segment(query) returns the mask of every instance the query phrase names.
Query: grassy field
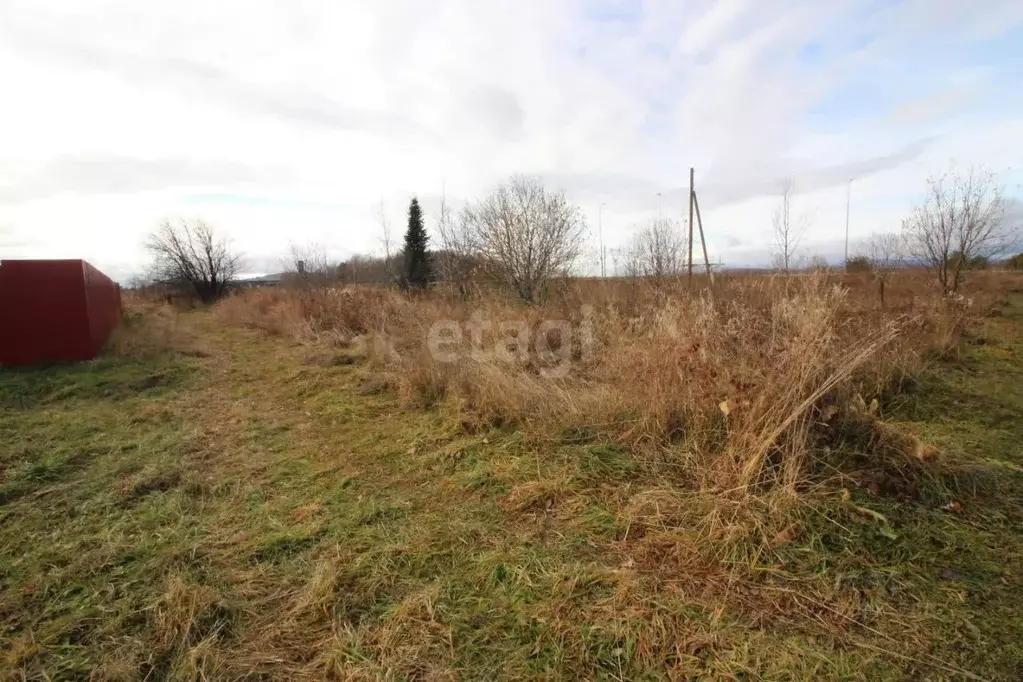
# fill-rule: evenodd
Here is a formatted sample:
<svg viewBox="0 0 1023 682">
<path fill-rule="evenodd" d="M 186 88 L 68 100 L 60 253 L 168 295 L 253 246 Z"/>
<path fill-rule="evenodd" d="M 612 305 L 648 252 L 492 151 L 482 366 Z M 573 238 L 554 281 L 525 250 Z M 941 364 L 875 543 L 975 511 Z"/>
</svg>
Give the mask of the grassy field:
<svg viewBox="0 0 1023 682">
<path fill-rule="evenodd" d="M 787 507 L 776 499 L 732 504 L 717 493 L 666 478 L 620 441 L 577 429 L 537 436 L 510 424 L 468 422 L 452 400 L 410 405 L 352 350 L 222 323 L 210 310 L 131 312 L 124 334 L 156 333 L 176 340 L 159 353 L 127 345 L 83 366 L 0 371 L 0 668 L 8 679 L 452 679 L 1019 680 L 1023 676 L 1023 292 L 1016 290 L 965 335 L 959 352 L 948 354 L 883 398 L 876 409 L 887 428 L 915 434 L 944 453 L 937 462 L 877 456 L 872 431 L 851 429 L 818 455 L 825 471 Z"/>
</svg>

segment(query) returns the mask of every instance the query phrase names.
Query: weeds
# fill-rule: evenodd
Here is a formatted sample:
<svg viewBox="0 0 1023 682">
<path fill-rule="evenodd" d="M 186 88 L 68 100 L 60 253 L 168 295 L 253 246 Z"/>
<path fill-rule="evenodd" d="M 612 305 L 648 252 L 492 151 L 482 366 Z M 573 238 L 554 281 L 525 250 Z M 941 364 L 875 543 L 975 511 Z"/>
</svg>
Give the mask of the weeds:
<svg viewBox="0 0 1023 682">
<path fill-rule="evenodd" d="M 454 358 L 440 358 L 431 347 L 430 326 L 440 321 L 495 320 L 529 330 L 541 329 L 545 316 L 558 315 L 558 310 L 515 307 L 497 300 L 464 310 L 442 301 L 417 303 L 379 328 L 386 352 L 371 348 L 370 358 L 407 402 L 428 406 L 448 397 L 472 418 L 488 424 L 519 425 L 540 439 L 570 429 L 624 445 L 660 462 L 662 471 L 703 488 L 753 490 L 780 484 L 795 492 L 808 472 L 811 455 L 827 425 L 853 396 L 892 379 L 883 372 L 913 360 L 897 342 L 908 333 L 918 334 L 927 317 L 898 315 L 879 321 L 870 316 L 848 314 L 846 292 L 825 277 L 817 276 L 796 283 L 768 280 L 730 283 L 699 295 L 659 290 L 647 305 L 626 318 L 614 301 L 566 315 L 576 330 L 575 338 L 566 338 L 553 361 L 519 338 L 508 340 L 494 323 L 474 340 L 468 339 Z M 548 371 L 565 363 L 566 372 Z"/>
</svg>

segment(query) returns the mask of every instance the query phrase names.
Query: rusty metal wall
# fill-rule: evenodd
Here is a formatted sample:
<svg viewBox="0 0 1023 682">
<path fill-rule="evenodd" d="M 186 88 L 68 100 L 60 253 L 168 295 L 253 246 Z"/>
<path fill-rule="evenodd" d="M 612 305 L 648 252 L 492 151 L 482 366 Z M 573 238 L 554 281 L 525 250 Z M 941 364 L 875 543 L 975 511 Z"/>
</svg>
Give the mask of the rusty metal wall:
<svg viewBox="0 0 1023 682">
<path fill-rule="evenodd" d="M 120 288 L 96 269 L 81 260 L 0 260 L 0 366 L 22 366 L 56 362 L 83 361 L 94 358 L 121 317 Z"/>
</svg>

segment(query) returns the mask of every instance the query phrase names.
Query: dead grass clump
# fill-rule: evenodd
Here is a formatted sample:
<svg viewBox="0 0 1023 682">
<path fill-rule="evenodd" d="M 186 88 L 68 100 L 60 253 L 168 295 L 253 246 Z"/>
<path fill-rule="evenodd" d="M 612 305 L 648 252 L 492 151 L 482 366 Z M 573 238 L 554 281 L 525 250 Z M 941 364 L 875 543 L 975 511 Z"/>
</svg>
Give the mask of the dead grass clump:
<svg viewBox="0 0 1023 682">
<path fill-rule="evenodd" d="M 637 331 L 620 330 L 608 343 L 605 377 L 628 386 L 617 402 L 616 411 L 638 415 L 638 422 L 624 435 L 635 441 L 676 442 L 703 463 L 700 487 L 744 490 L 769 479 L 794 487 L 804 470 L 825 398 L 835 396 L 848 386 L 856 370 L 878 355 L 898 331 L 897 325 L 849 334 L 840 328 L 835 316 L 845 292 L 820 278 L 808 278 L 797 286 L 766 280 L 669 304 L 640 319 Z"/>
<path fill-rule="evenodd" d="M 299 592 L 291 610 L 293 615 L 298 616 L 305 614 L 320 615 L 329 614 L 329 609 L 336 599 L 338 577 L 341 571 L 338 561 L 333 557 L 326 557 L 317 563 L 308 581 Z"/>
<path fill-rule="evenodd" d="M 121 503 L 126 506 L 132 506 L 136 504 L 144 497 L 150 494 L 168 491 L 177 487 L 181 484 L 182 478 L 181 471 L 176 469 L 146 471 L 122 482 L 120 493 Z"/>
<path fill-rule="evenodd" d="M 369 287 L 352 287 L 348 288 L 298 286 L 285 288 L 277 287 L 242 291 L 219 302 L 214 308 L 214 313 L 223 323 L 257 329 L 273 334 L 290 335 L 304 341 L 324 341 L 343 345 L 357 337 L 380 329 L 404 302 L 396 293 Z"/>
<path fill-rule="evenodd" d="M 404 677 L 431 679 L 455 679 L 444 666 L 435 664 L 436 661 L 444 661 L 450 651 L 452 634 L 449 627 L 439 622 L 436 605 L 440 596 L 440 582 L 433 582 L 423 589 L 405 596 L 385 616 L 379 626 L 372 628 L 368 645 L 377 652 L 382 666 Z"/>
<path fill-rule="evenodd" d="M 147 303 L 131 300 L 126 307 L 122 320 L 112 333 L 106 347 L 108 352 L 118 357 L 143 358 L 168 353 L 201 354 L 196 335 L 183 323 L 181 313 L 173 307 L 164 303 Z"/>
<path fill-rule="evenodd" d="M 791 542 L 800 531 L 790 512 L 794 507 L 797 499 L 780 490 L 742 500 L 733 499 L 719 491 L 693 491 L 670 487 L 646 489 L 632 496 L 623 508 L 622 514 L 629 527 L 624 538 L 636 538 L 637 543 L 632 556 L 641 563 L 645 563 L 643 557 L 668 541 L 678 562 L 715 566 L 726 565 L 735 570 L 735 578 L 748 577 L 748 572 L 759 563 L 764 552 Z M 649 567 L 664 566 L 663 558 L 649 561 Z"/>
<path fill-rule="evenodd" d="M 521 484 L 512 489 L 509 493 L 498 500 L 498 504 L 508 514 L 521 514 L 529 512 L 543 512 L 551 509 L 557 502 L 559 498 L 565 496 L 567 492 L 567 486 L 565 481 L 560 479 L 539 479 Z"/>
<path fill-rule="evenodd" d="M 198 584 L 180 575 L 173 575 L 168 579 L 165 590 L 152 612 L 152 621 L 154 648 L 151 664 L 165 678 L 200 678 L 214 674 L 219 662 L 217 650 L 219 641 L 230 636 L 234 613 L 212 587 Z"/>
<path fill-rule="evenodd" d="M 227 324 L 257 329 L 273 334 L 287 334 L 303 329 L 308 325 L 304 317 L 300 301 L 286 291 L 278 288 L 266 288 L 239 292 L 220 301 L 213 308 L 214 314 L 218 320 Z"/>
</svg>

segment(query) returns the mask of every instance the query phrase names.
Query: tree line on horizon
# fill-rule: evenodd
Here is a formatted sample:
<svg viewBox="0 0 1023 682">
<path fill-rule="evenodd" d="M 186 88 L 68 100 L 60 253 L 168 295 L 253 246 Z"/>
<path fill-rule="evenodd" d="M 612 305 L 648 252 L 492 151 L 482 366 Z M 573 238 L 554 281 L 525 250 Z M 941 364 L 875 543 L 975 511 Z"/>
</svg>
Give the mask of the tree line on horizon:
<svg viewBox="0 0 1023 682">
<path fill-rule="evenodd" d="M 389 227 L 381 206 L 380 221 L 383 231 L 384 257 L 354 256 L 340 263 L 330 263 L 321 250 L 293 246 L 288 268 L 290 279 L 395 286 L 409 293 L 420 292 L 442 281 L 467 299 L 482 282 L 503 285 L 528 304 L 543 303 L 553 279 L 569 276 L 582 251 L 587 230 L 581 210 L 560 192 L 547 189 L 538 178 L 515 176 L 477 201 L 468 203 L 456 216 L 442 199 L 436 222 L 439 248 L 431 249 L 431 236 L 426 229 L 423 210 L 416 196 L 410 199 L 401 249 L 392 254 Z M 1005 255 L 1019 226 L 1006 224 L 1008 202 L 995 174 L 971 167 L 965 171 L 953 170 L 928 180 L 926 198 L 903 220 L 901 232 L 874 234 L 842 264 L 847 272 L 873 272 L 883 301 L 885 284 L 894 270 L 912 265 L 931 269 L 942 295 L 956 294 L 968 271 L 983 268 Z M 237 281 L 242 260 L 228 242 L 203 220 L 160 223 L 145 244 L 153 262 L 148 282 L 190 293 L 205 303 L 224 296 Z M 636 231 L 628 245 L 615 256 L 623 276 L 656 280 L 681 275 L 688 264 L 688 245 L 680 222 L 658 216 Z M 805 266 L 797 250 L 810 222 L 794 211 L 792 182 L 786 181 L 772 219 L 774 234 L 773 268 L 786 275 Z M 1004 266 L 1023 270 L 1023 253 L 1007 258 Z M 828 267 L 817 257 L 809 262 L 810 268 Z"/>
</svg>

